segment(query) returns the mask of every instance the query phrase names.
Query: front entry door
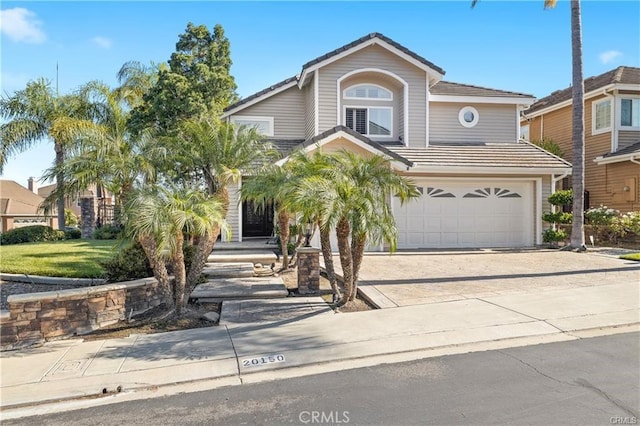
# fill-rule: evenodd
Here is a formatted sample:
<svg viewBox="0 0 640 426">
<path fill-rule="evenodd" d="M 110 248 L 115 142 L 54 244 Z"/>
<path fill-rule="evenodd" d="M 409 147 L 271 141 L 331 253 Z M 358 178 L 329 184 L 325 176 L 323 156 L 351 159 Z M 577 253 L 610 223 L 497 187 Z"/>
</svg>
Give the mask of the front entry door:
<svg viewBox="0 0 640 426">
<path fill-rule="evenodd" d="M 251 201 L 243 202 L 242 211 L 243 216 L 242 223 L 242 231 L 243 237 L 267 237 L 272 235 L 273 229 L 273 222 L 274 218 L 273 207 L 271 203 L 267 204 L 264 209 L 256 210 L 254 205 Z"/>
</svg>

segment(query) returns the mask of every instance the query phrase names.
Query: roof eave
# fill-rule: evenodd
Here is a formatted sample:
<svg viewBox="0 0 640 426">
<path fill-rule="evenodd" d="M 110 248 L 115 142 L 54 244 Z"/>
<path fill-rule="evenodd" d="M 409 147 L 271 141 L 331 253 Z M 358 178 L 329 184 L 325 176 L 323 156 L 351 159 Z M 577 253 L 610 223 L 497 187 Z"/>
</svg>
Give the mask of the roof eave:
<svg viewBox="0 0 640 426">
<path fill-rule="evenodd" d="M 492 104 L 510 104 L 530 106 L 535 102 L 535 97 L 511 97 L 471 95 L 442 95 L 430 94 L 429 100 L 433 102 L 457 102 L 459 103 L 470 102 Z"/>
<path fill-rule="evenodd" d="M 593 160 L 596 164 L 601 165 L 616 163 L 628 161 L 640 161 L 640 153 L 631 153 L 629 154 L 619 155 L 615 155 L 606 157 L 602 156 L 597 157 Z"/>
<path fill-rule="evenodd" d="M 477 166 L 427 165 L 416 163 L 409 171 L 413 173 L 440 173 L 463 174 L 483 174 L 506 175 L 544 175 L 571 174 L 573 168 L 569 167 L 523 167 Z"/>
</svg>

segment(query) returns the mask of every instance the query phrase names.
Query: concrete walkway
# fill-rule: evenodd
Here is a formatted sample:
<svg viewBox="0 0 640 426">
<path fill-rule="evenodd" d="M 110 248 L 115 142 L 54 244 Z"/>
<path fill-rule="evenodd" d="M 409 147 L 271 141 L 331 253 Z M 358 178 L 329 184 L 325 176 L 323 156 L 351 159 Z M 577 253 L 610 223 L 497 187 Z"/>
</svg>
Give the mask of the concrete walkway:
<svg viewBox="0 0 640 426">
<path fill-rule="evenodd" d="M 574 339 L 587 336 L 639 330 L 639 282 L 622 282 L 613 284 L 556 289 L 541 288 L 535 293 L 516 293 L 362 312 L 333 314 L 322 309 L 302 310 L 298 316 L 257 323 L 234 323 L 213 327 L 151 335 L 138 335 L 127 338 L 85 342 L 80 339 L 49 343 L 39 348 L 0 354 L 0 401 L 4 417 L 19 416 L 21 406 L 116 392 L 128 394 L 186 382 L 203 381 L 210 387 L 218 383 L 226 385 L 342 369 L 406 359 Z"/>
</svg>

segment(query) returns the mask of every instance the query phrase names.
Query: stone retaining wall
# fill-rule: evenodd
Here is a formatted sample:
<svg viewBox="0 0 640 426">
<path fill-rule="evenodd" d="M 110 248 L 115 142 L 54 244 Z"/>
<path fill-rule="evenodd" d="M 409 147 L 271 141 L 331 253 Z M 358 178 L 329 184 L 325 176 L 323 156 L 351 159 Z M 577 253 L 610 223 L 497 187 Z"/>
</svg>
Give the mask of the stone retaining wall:
<svg viewBox="0 0 640 426">
<path fill-rule="evenodd" d="M 7 350 L 48 340 L 81 335 L 118 322 L 130 316 L 140 314 L 163 303 L 162 293 L 155 278 L 147 278 L 139 280 L 75 289 L 8 296 L 9 314 L 0 317 L 0 350 Z"/>
</svg>

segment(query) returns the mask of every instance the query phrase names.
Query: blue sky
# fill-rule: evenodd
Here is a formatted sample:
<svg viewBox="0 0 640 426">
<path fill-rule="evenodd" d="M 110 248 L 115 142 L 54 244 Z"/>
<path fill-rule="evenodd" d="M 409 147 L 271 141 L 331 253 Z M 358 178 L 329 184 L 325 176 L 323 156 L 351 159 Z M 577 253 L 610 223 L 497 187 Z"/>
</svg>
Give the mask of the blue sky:
<svg viewBox="0 0 640 426">
<path fill-rule="evenodd" d="M 63 94 L 90 80 L 101 80 L 113 86 L 117 84 L 115 74 L 125 61 L 136 60 L 144 63 L 166 61 L 174 50 L 178 35 L 184 31 L 188 22 L 207 25 L 222 24 L 231 43 L 233 67 L 239 94 L 244 97 L 299 72 L 303 63 L 371 32 L 381 32 L 446 70 L 445 80 L 528 93 L 541 97 L 569 85 L 571 80 L 569 1 L 560 1 L 555 9 L 543 10 L 543 1 L 501 1 L 481 0 L 474 10 L 470 8 L 470 1 L 368 2 L 223 2 L 205 1 L 193 2 L 151 1 L 129 2 L 64 2 L 2 1 L 0 22 L 1 36 L 1 93 L 10 93 L 25 86 L 30 79 L 42 77 L 55 81 L 57 62 L 59 66 L 59 89 Z M 640 1 L 595 1 L 583 0 L 582 9 L 585 77 L 596 75 L 621 65 L 640 66 Z M 8 161 L 3 176 L 25 185 L 29 176 L 39 176 L 53 161 L 53 144 L 45 142 Z"/>
</svg>

